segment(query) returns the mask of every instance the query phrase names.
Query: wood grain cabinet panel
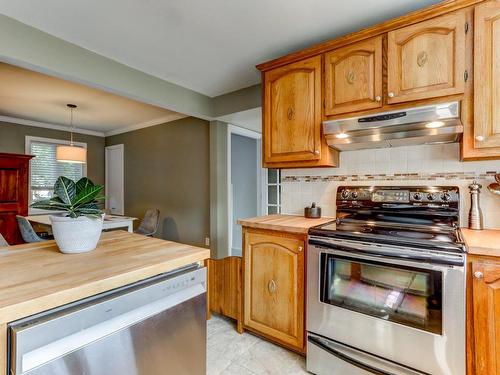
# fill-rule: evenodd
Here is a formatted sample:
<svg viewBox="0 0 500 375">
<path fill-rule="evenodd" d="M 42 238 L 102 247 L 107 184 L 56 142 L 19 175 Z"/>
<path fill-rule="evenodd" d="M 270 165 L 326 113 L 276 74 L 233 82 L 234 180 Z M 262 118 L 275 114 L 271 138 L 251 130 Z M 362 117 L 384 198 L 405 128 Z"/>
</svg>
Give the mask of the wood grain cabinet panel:
<svg viewBox="0 0 500 375">
<path fill-rule="evenodd" d="M 245 245 L 244 254 L 244 326 L 273 340 L 302 352 L 304 348 L 304 242 L 302 238 L 285 235 L 268 234 L 246 229 L 244 240 Z"/>
<path fill-rule="evenodd" d="M 319 160 L 321 156 L 321 55 L 269 71 L 264 74 L 264 162 L 269 163 Z"/>
<path fill-rule="evenodd" d="M 477 375 L 485 374 L 492 375 L 496 375 L 500 374 L 500 263 L 489 261 L 477 261 L 472 263 L 473 278 L 472 295 L 474 333 L 475 373 Z"/>
<path fill-rule="evenodd" d="M 324 78 L 325 94 L 325 116 L 334 115 L 382 107 L 382 35 L 365 41 L 346 46 L 325 54 L 325 74 Z"/>
<path fill-rule="evenodd" d="M 19 231 L 16 219 L 16 215 L 26 216 L 28 213 L 28 190 L 29 168 L 29 160 L 33 157 L 28 155 L 21 155 L 4 153 L 0 153 L 0 232 L 5 238 L 10 245 L 23 243 L 21 235 Z"/>
<path fill-rule="evenodd" d="M 459 11 L 389 32 L 387 57 L 388 63 L 387 100 L 389 104 L 418 100 L 463 93 L 465 88 L 465 45 L 466 19 L 464 11 Z"/>
<path fill-rule="evenodd" d="M 500 156 L 500 3 L 496 1 L 490 1 L 475 8 L 474 52 L 474 148 L 480 149 L 497 148 L 484 153 Z"/>
</svg>

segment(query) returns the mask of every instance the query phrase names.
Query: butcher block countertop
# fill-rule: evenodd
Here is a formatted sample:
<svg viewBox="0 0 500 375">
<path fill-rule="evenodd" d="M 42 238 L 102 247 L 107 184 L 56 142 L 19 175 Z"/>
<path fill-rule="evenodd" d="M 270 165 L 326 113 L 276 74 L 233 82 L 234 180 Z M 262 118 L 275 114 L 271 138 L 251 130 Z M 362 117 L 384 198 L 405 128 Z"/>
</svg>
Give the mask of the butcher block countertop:
<svg viewBox="0 0 500 375">
<path fill-rule="evenodd" d="M 296 215 L 281 215 L 277 214 L 275 215 L 269 215 L 245 219 L 239 219 L 237 223 L 245 227 L 246 227 L 279 231 L 293 233 L 306 234 L 311 227 L 334 221 L 336 218 L 329 217 L 325 217 L 317 219 L 311 219 Z"/>
<path fill-rule="evenodd" d="M 491 256 L 495 256 L 500 257 L 500 229 L 470 230 L 472 229 L 462 228 L 461 232 L 468 250 L 468 254 L 474 255 Z"/>
<path fill-rule="evenodd" d="M 6 323 L 40 312 L 94 295 L 194 263 L 202 261 L 210 257 L 209 249 L 201 248 L 143 236 L 122 231 L 103 232 L 96 250 L 87 253 L 77 254 L 63 254 L 59 252 L 55 240 L 0 248 L 0 371 L 6 368 Z"/>
</svg>

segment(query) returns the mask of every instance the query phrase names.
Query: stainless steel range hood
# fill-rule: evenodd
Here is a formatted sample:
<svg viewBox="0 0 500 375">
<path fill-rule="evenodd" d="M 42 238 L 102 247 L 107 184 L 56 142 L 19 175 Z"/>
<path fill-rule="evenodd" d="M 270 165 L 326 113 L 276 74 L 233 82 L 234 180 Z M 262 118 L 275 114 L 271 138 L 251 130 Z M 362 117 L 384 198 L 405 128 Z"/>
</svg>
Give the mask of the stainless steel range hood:
<svg viewBox="0 0 500 375">
<path fill-rule="evenodd" d="M 395 147 L 408 145 L 450 143 L 459 141 L 464 129 L 460 119 L 460 105 L 457 101 L 381 113 L 367 116 L 327 121 L 323 122 L 323 129 L 328 145 L 340 151 L 376 148 Z"/>
</svg>

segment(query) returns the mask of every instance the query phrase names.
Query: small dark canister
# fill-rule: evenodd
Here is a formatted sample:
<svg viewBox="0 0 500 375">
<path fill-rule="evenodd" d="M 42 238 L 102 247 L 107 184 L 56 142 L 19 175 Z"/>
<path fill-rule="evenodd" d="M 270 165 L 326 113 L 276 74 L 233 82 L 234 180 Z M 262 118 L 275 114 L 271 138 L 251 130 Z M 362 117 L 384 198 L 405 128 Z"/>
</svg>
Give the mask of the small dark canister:
<svg viewBox="0 0 500 375">
<path fill-rule="evenodd" d="M 317 207 L 315 202 L 313 202 L 310 207 L 305 207 L 304 212 L 304 216 L 307 218 L 321 218 L 321 207 Z"/>
</svg>

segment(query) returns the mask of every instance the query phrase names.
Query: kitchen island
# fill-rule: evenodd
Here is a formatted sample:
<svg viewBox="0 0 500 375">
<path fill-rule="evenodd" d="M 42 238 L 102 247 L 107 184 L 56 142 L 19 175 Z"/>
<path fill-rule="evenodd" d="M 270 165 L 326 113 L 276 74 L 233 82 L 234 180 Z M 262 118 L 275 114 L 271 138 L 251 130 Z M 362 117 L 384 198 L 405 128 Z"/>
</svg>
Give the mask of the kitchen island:
<svg viewBox="0 0 500 375">
<path fill-rule="evenodd" d="M 50 241 L 0 248 L 0 368 L 7 369 L 7 323 L 117 288 L 195 263 L 205 261 L 210 255 L 210 250 L 129 233 L 124 231 L 104 232 L 96 249 L 89 253 L 67 255 L 59 252 L 55 241 Z"/>
</svg>

